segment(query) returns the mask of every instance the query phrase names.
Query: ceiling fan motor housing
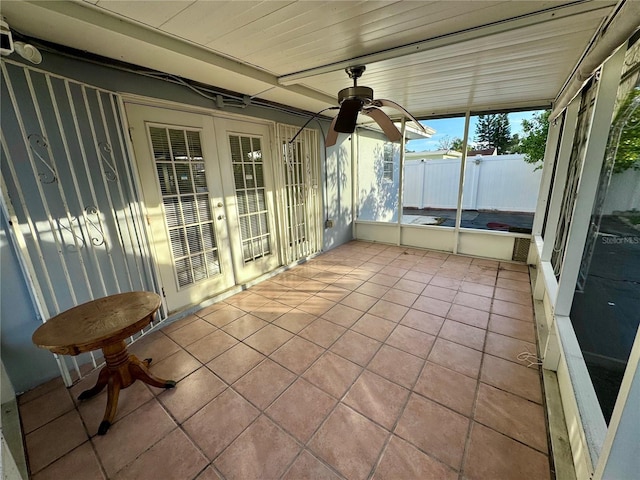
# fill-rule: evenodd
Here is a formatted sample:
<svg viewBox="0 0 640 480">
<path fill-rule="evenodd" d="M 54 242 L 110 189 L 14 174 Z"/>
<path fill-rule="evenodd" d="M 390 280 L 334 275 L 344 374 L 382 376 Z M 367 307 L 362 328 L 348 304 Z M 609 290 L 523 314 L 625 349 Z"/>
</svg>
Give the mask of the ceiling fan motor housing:
<svg viewBox="0 0 640 480">
<path fill-rule="evenodd" d="M 343 89 L 339 91 L 338 96 L 338 101 L 340 104 L 346 99 L 358 99 L 362 100 L 362 103 L 365 104 L 370 103 L 373 99 L 373 89 L 369 87 L 363 86 L 351 86 Z"/>
</svg>

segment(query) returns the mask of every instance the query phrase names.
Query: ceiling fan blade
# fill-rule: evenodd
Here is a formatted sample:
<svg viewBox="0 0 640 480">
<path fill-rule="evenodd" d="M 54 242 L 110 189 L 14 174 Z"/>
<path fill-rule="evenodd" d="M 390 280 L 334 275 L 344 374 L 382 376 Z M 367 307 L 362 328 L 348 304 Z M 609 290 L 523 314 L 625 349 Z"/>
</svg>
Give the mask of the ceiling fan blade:
<svg viewBox="0 0 640 480">
<path fill-rule="evenodd" d="M 342 100 L 340 110 L 336 118 L 336 122 L 334 128 L 336 132 L 345 133 L 353 133 L 355 129 L 358 114 L 362 108 L 363 104 L 363 100 L 356 98 Z"/>
<path fill-rule="evenodd" d="M 337 141 L 338 136 L 338 132 L 336 132 L 335 128 L 336 120 L 337 122 L 337 117 L 338 116 L 334 117 L 329 128 L 325 141 L 325 147 L 330 147 L 335 145 Z"/>
<path fill-rule="evenodd" d="M 397 128 L 389 117 L 381 110 L 375 107 L 371 107 L 369 108 L 365 108 L 362 113 L 369 116 L 374 119 L 381 128 L 387 137 L 391 142 L 399 142 L 402 138 L 402 134 Z"/>
<path fill-rule="evenodd" d="M 390 100 L 382 99 L 373 100 L 371 104 L 376 107 L 390 107 L 395 109 L 399 111 L 416 124 L 423 133 L 427 133 L 422 124 L 420 124 L 418 120 L 403 107 L 400 105 Z"/>
</svg>

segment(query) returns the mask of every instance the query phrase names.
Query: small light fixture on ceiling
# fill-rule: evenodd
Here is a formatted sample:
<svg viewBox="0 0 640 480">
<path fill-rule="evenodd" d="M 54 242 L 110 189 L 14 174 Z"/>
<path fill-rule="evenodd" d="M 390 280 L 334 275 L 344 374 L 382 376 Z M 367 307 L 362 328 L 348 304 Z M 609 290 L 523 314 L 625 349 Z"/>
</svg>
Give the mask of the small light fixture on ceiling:
<svg viewBox="0 0 640 480">
<path fill-rule="evenodd" d="M 14 51 L 20 55 L 23 58 L 35 64 L 40 64 L 42 61 L 42 55 L 38 49 L 34 46 L 30 44 L 18 41 L 13 43 L 14 47 Z"/>
</svg>

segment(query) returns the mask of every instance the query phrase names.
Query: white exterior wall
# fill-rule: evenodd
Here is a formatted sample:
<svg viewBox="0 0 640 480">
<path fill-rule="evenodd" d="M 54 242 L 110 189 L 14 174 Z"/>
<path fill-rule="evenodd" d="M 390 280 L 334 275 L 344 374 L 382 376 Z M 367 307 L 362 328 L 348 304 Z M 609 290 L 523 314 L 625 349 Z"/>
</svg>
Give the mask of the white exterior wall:
<svg viewBox="0 0 640 480">
<path fill-rule="evenodd" d="M 524 155 L 498 155 L 467 158 L 463 196 L 463 208 L 473 210 L 489 210 L 527 212 L 535 212 L 539 187 L 542 176 L 542 170 L 535 170 L 534 165 L 524 162 Z M 404 207 L 456 209 L 460 162 L 459 158 L 423 161 L 407 161 L 405 168 Z"/>
<path fill-rule="evenodd" d="M 357 176 L 358 220 L 365 221 L 388 222 L 397 222 L 399 191 L 399 149 L 397 149 L 394 161 L 393 181 L 384 178 L 383 173 L 384 146 L 387 141 L 360 134 L 357 138 L 358 172 Z"/>
</svg>

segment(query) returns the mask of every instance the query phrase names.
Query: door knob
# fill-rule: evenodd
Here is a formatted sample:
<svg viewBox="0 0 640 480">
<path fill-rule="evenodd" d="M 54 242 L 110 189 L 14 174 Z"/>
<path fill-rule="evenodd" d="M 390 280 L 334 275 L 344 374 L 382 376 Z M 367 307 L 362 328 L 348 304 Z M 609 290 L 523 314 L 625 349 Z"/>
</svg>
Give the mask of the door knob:
<svg viewBox="0 0 640 480">
<path fill-rule="evenodd" d="M 222 202 L 218 202 L 217 205 L 217 207 L 221 207 L 220 208 L 224 206 Z"/>
<path fill-rule="evenodd" d="M 220 215 L 216 218 L 219 220 L 221 220 L 225 219 L 225 216 L 224 215 Z"/>
</svg>

